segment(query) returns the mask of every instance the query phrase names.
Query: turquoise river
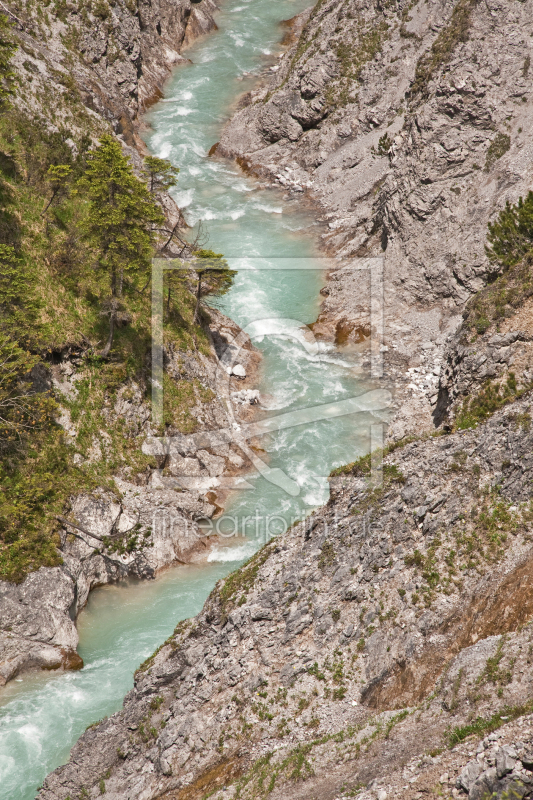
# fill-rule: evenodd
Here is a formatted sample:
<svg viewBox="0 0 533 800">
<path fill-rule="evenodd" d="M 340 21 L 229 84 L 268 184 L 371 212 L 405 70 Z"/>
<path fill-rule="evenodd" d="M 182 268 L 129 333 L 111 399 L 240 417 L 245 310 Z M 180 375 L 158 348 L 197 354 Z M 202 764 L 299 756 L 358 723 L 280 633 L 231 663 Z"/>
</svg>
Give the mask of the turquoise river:
<svg viewBox="0 0 533 800">
<path fill-rule="evenodd" d="M 268 414 L 275 415 L 343 401 L 365 390 L 354 356 L 325 345 L 309 346 L 297 332 L 316 319 L 324 273 L 317 252 L 319 230 L 300 202 L 272 189 L 262 189 L 231 162 L 207 156 L 240 95 L 254 85 L 260 72 L 274 63 L 283 33 L 280 22 L 307 8 L 310 0 L 225 0 L 217 17 L 218 30 L 193 45 L 186 53 L 191 63 L 177 69 L 168 84 L 164 98 L 149 113 L 146 141 L 153 154 L 168 159 L 180 168 L 179 181 L 173 192 L 191 226 L 203 220 L 210 237 L 208 246 L 224 254 L 238 273 L 233 289 L 223 299 L 222 310 L 253 334 L 254 342 L 263 354 L 260 389 L 268 396 Z M 247 541 L 212 551 L 208 565 L 170 568 L 153 582 L 132 581 L 96 590 L 78 619 L 83 670 L 71 673 L 44 673 L 21 676 L 0 692 L 0 800 L 32 800 L 47 773 L 67 760 L 70 748 L 89 724 L 118 710 L 133 683 L 134 670 L 172 631 L 179 620 L 197 614 L 216 581 L 241 564 L 262 542 L 252 534 Z M 327 476 L 333 467 L 353 460 L 369 448 L 369 413 L 312 422 L 262 437 L 270 468 L 283 470 L 296 490 L 289 494 L 257 473 L 249 477 L 250 488 L 231 497 L 226 512 L 236 517 L 257 513 L 279 517 L 270 529 L 304 515 L 328 499 Z"/>
</svg>

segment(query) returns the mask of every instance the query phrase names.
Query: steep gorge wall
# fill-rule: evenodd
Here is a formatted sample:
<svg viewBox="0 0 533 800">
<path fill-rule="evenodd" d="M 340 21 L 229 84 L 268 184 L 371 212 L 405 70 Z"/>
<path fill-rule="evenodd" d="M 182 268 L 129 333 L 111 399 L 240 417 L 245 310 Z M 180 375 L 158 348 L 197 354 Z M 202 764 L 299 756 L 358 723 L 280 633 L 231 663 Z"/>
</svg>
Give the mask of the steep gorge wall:
<svg viewBox="0 0 533 800">
<path fill-rule="evenodd" d="M 49 776 L 39 797 L 48 800 L 78 796 L 84 786 L 89 797 L 98 798 L 102 779 L 109 800 L 134 797 L 199 800 L 207 795 L 218 800 L 352 797 L 366 785 L 365 800 L 418 797 L 417 790 L 431 792 L 439 780 L 446 798 L 457 780 L 461 794 L 480 777 L 480 784 L 502 794 L 512 783 L 525 797 L 533 795 L 533 781 L 516 754 L 506 770 L 490 772 L 497 746 L 459 778 L 473 752 L 471 739 L 463 746 L 473 720 L 483 720 L 473 732 L 481 736 L 503 726 L 504 742 L 521 742 L 520 753 L 531 750 L 533 698 L 532 641 L 531 394 L 500 411 L 476 430 L 413 442 L 385 457 L 383 487 L 368 484 L 369 461 L 362 461 L 333 479 L 330 504 L 265 547 L 244 567 L 217 585 L 197 618 L 180 624 L 164 646 L 138 670 L 122 711 L 85 733 L 73 749 L 70 762 Z M 523 732 L 508 721 L 525 716 Z M 498 740 L 499 731 L 480 748 L 482 753 Z"/>
<path fill-rule="evenodd" d="M 248 565 L 218 584 L 199 616 L 183 624 L 140 670 L 122 711 L 84 734 L 72 752 L 70 763 L 50 774 L 39 797 L 50 800 L 86 793 L 96 799 L 103 785 L 110 800 L 163 797 L 169 800 L 299 799 L 460 797 L 533 797 L 533 735 L 531 547 L 532 538 L 531 459 L 531 300 L 525 291 L 503 317 L 488 313 L 486 326 L 471 299 L 490 306 L 483 289 L 492 269 L 484 251 L 487 223 L 508 200 L 514 202 L 532 186 L 530 58 L 533 4 L 502 0 L 412 3 L 323 0 L 301 18 L 302 35 L 272 72 L 271 83 L 248 97 L 225 131 L 217 153 L 237 158 L 264 181 L 285 188 L 289 198 L 308 196 L 329 226 L 323 241 L 328 252 L 344 257 L 385 257 L 385 377 L 396 389 L 397 415 L 388 431 L 392 441 L 416 433 L 385 456 L 382 487 L 371 482 L 369 458 L 336 471 L 329 505 L 264 548 Z M 369 322 L 367 284 L 341 265 L 322 290 L 326 298 L 315 331 L 332 340 L 342 334 L 355 341 Z M 488 378 L 512 379 L 516 381 L 504 407 L 445 436 L 419 435 L 447 419 L 451 427 L 459 401 L 478 392 Z"/>
<path fill-rule="evenodd" d="M 186 60 L 181 54 L 182 48 L 195 38 L 216 28 L 212 15 L 217 10 L 213 0 L 203 0 L 193 3 L 189 0 L 120 0 L 113 2 L 51 3 L 45 8 L 26 0 L 8 3 L 18 34 L 20 46 L 15 62 L 20 81 L 19 100 L 49 121 L 53 121 L 55 108 L 60 116 L 56 123 L 68 124 L 70 120 L 77 127 L 76 120 L 82 107 L 87 108 L 95 125 L 99 116 L 111 125 L 130 147 L 141 144 L 134 134 L 140 116 L 150 104 L 162 96 L 162 88 L 173 67 Z"/>
<path fill-rule="evenodd" d="M 168 564 L 205 559 L 207 550 L 195 519 L 214 514 L 216 507 L 200 484 L 206 479 L 215 485 L 219 476 L 243 466 L 244 460 L 225 443 L 212 446 L 208 436 L 201 452 L 174 453 L 165 471 L 171 485 L 165 486 L 157 469 L 138 473 L 137 458 L 133 466 L 125 461 L 115 475 L 115 494 L 107 487 L 69 498 L 63 512 L 74 525 L 59 524 L 57 542 L 63 563 L 56 567 L 43 566 L 18 585 L 0 580 L 0 686 L 27 668 L 81 667 L 76 651 L 78 636 L 74 621 L 92 588 L 130 576 L 151 578 Z M 29 1 L 8 3 L 19 48 L 14 57 L 15 93 L 12 103 L 16 112 L 42 121 L 46 130 L 71 132 L 73 136 L 87 135 L 94 140 L 112 127 L 137 169 L 142 165 L 140 154 L 146 149 L 136 134 L 142 112 L 158 97 L 173 66 L 186 61 L 179 51 L 195 38 L 216 28 L 212 14 L 217 8 L 212 0 L 192 3 L 188 0 L 121 0 L 117 2 L 49 3 L 45 6 Z M 116 396 L 104 391 L 102 414 L 106 424 L 95 429 L 88 453 L 78 442 L 85 414 L 74 423 L 67 405 L 78 398 L 80 384 L 91 379 L 83 359 L 83 347 L 68 341 L 55 355 L 57 364 L 39 367 L 43 389 L 52 389 L 61 407 L 60 421 L 72 452 L 72 469 L 90 467 L 113 453 L 115 434 L 135 441 L 140 455 L 145 439 L 153 434 L 147 384 L 143 377 L 120 384 Z M 217 367 L 226 344 L 240 331 L 229 319 L 213 312 L 206 351 L 166 349 L 165 362 L 169 380 L 189 388 L 192 397 L 183 399 L 183 413 L 192 430 L 220 429 L 229 424 L 227 410 L 217 394 Z M 181 214 L 169 194 L 160 197 L 171 229 Z M 104 545 L 106 537 L 128 538 L 129 530 L 141 543 L 127 549 Z M 186 492 L 173 479 L 184 474 L 197 476 L 200 485 Z M 248 341 L 240 357 L 247 368 L 257 361 Z M 227 378 L 232 389 L 242 389 L 242 381 Z M 154 524 L 154 509 L 161 510 L 159 524 Z M 237 403 L 236 417 L 245 409 Z M 158 457 L 157 464 L 162 467 L 166 459 Z"/>
<path fill-rule="evenodd" d="M 325 250 L 339 258 L 375 256 L 384 257 L 385 374 L 396 387 L 396 414 L 388 434 L 396 440 L 423 427 L 429 429 L 449 411 L 447 397 L 457 396 L 450 383 L 450 368 L 442 376 L 439 409 L 439 373 L 443 360 L 455 363 L 455 354 L 443 355 L 462 322 L 464 305 L 482 288 L 493 270 L 485 253 L 487 224 L 508 201 L 513 203 L 526 194 L 533 183 L 531 131 L 533 120 L 531 57 L 532 14 L 530 2 L 378 2 L 328 0 L 315 5 L 298 41 L 281 59 L 268 84 L 247 98 L 248 105 L 228 123 L 217 152 L 242 159 L 261 177 L 287 189 L 289 197 L 308 196 L 329 228 L 322 237 Z M 356 342 L 370 325 L 368 287 L 363 276 L 353 280 L 349 270 L 332 271 L 315 333 Z M 526 372 L 533 366 L 529 356 L 523 366 Z"/>
</svg>

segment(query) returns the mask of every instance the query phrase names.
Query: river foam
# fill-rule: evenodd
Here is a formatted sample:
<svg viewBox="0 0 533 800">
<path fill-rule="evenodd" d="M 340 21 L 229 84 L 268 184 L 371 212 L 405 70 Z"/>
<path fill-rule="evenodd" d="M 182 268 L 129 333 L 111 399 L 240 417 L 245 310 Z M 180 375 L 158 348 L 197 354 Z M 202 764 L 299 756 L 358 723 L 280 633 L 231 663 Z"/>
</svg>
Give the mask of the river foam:
<svg viewBox="0 0 533 800">
<path fill-rule="evenodd" d="M 233 163 L 206 157 L 211 147 L 217 141 L 228 112 L 245 85 L 239 78 L 264 68 L 282 35 L 278 22 L 307 8 L 310 0 L 226 0 L 217 18 L 218 31 L 187 49 L 191 63 L 178 68 L 167 88 L 167 95 L 148 115 L 152 128 L 146 140 L 153 155 L 170 159 L 181 171 L 173 194 L 190 224 L 209 219 L 209 247 L 224 253 L 233 267 L 241 268 L 233 290 L 220 301 L 222 309 L 242 325 L 257 324 L 257 344 L 263 355 L 260 391 L 269 399 L 263 412 L 266 419 L 363 392 L 349 359 L 320 344 L 312 351 L 302 341 L 288 335 L 285 320 L 296 320 L 302 327 L 315 321 L 319 308 L 319 293 L 323 280 L 313 239 L 314 221 L 301 212 L 301 203 L 288 201 L 280 192 L 263 191 Z M 67 760 L 70 748 L 89 724 L 119 709 L 123 698 L 132 685 L 134 669 L 172 633 L 177 622 L 198 612 L 216 582 L 249 556 L 264 542 L 264 526 L 259 535 L 237 545 L 214 550 L 204 566 L 171 568 L 153 582 L 130 582 L 95 590 L 79 619 L 80 651 L 86 666 L 80 672 L 25 675 L 22 681 L 8 685 L 0 697 L 0 797 L 4 800 L 31 800 L 47 772 Z M 256 453 L 265 468 L 246 477 L 251 488 L 229 499 L 225 512 L 238 517 L 256 513 L 263 519 L 281 516 L 288 525 L 328 499 L 327 476 L 333 466 L 353 460 L 368 447 L 369 414 L 298 425 L 260 437 L 263 450 Z M 281 470 L 298 486 L 299 496 L 290 495 L 268 480 L 268 468 Z M 263 320 L 279 319 L 277 337 L 266 326 L 261 335 Z M 309 270 L 301 269 L 303 259 L 309 263 Z"/>
</svg>

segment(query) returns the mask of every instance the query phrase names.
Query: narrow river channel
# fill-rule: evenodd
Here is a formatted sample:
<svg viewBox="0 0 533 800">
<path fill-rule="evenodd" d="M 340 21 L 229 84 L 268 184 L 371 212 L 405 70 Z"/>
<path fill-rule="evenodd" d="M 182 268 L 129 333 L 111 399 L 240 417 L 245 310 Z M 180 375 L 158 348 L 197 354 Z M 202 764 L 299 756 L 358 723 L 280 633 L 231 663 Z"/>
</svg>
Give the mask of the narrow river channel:
<svg viewBox="0 0 533 800">
<path fill-rule="evenodd" d="M 261 189 L 232 163 L 206 157 L 239 95 L 251 87 L 277 50 L 282 33 L 279 23 L 308 7 L 310 0 L 225 0 L 216 20 L 220 30 L 198 42 L 186 52 L 192 63 L 178 69 L 167 87 L 166 96 L 147 116 L 151 128 L 146 140 L 153 154 L 171 160 L 181 170 L 174 196 L 192 225 L 203 219 L 210 235 L 209 247 L 224 253 L 233 268 L 240 270 L 233 288 L 224 299 L 222 310 L 255 334 L 254 343 L 263 351 L 261 390 L 268 395 L 269 414 L 276 415 L 345 400 L 367 389 L 358 374 L 356 358 L 323 345 L 308 347 L 293 332 L 316 319 L 324 276 L 317 256 L 313 222 L 297 200 L 284 199 L 279 191 Z M 171 632 L 179 620 L 198 613 L 215 582 L 248 558 L 262 542 L 252 535 L 247 543 L 213 552 L 209 565 L 172 568 L 153 582 L 131 582 L 96 590 L 79 619 L 80 651 L 86 666 L 78 673 L 27 675 L 11 683 L 0 693 L 0 799 L 5 800 L 31 800 L 46 774 L 67 759 L 70 748 L 89 724 L 118 710 L 127 691 L 132 687 L 134 670 Z M 282 469 L 299 492 L 296 497 L 256 474 L 248 480 L 252 487 L 230 499 L 226 512 L 235 516 L 276 514 L 288 523 L 328 499 L 327 476 L 333 467 L 350 461 L 368 449 L 369 415 L 353 415 L 291 427 L 262 438 L 269 467 Z"/>
</svg>

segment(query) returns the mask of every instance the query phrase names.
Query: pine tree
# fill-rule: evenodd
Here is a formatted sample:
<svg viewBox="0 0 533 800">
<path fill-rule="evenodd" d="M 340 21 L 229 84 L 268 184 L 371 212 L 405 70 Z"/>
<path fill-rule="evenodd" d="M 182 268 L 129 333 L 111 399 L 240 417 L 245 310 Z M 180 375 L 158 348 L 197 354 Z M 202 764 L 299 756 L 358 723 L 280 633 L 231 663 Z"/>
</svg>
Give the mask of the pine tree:
<svg viewBox="0 0 533 800">
<path fill-rule="evenodd" d="M 503 268 L 507 269 L 517 264 L 524 259 L 533 257 L 533 192 L 531 190 L 524 201 L 521 196 L 517 205 L 512 205 L 507 201 L 505 208 L 501 211 L 497 220 L 493 223 L 489 223 L 488 244 L 485 249 L 490 260 L 499 263 Z"/>
<path fill-rule="evenodd" d="M 144 158 L 144 167 L 143 174 L 147 180 L 149 190 L 151 195 L 156 195 L 162 191 L 166 191 L 177 184 L 177 176 L 180 170 L 172 165 L 170 161 L 151 156 Z"/>
<path fill-rule="evenodd" d="M 54 201 L 62 195 L 67 193 L 68 189 L 68 182 L 72 174 L 72 166 L 63 164 L 61 165 L 51 165 L 48 170 L 46 177 L 52 193 L 50 198 L 42 214 L 44 216 Z"/>
<path fill-rule="evenodd" d="M 133 290 L 136 278 L 149 276 L 154 248 L 155 233 L 153 227 L 163 225 L 164 218 L 161 210 L 150 194 L 145 184 L 135 176 L 131 165 L 123 153 L 120 144 L 110 135 L 104 135 L 96 149 L 88 154 L 86 170 L 79 183 L 89 201 L 89 210 L 86 229 L 89 240 L 95 245 L 99 253 L 99 265 L 108 284 L 110 296 L 105 313 L 109 315 L 110 322 L 108 340 L 101 353 L 102 357 L 108 357 L 113 343 L 115 323 L 119 305 L 127 293 Z"/>
<path fill-rule="evenodd" d="M 198 322 L 202 299 L 207 296 L 222 296 L 232 287 L 237 271 L 229 269 L 228 263 L 222 254 L 218 254 L 210 250 L 203 249 L 195 252 L 195 259 L 191 265 L 197 276 L 196 303 L 193 322 Z"/>
</svg>

